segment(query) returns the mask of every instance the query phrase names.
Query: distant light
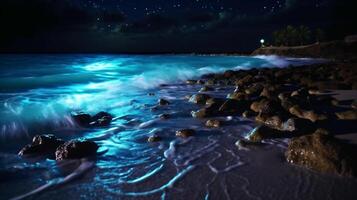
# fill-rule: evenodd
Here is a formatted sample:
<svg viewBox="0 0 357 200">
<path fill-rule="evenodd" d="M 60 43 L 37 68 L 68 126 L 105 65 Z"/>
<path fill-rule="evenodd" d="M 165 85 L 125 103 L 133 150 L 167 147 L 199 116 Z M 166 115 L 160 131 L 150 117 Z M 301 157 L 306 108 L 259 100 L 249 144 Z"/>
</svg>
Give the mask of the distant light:
<svg viewBox="0 0 357 200">
<path fill-rule="evenodd" d="M 265 42 L 264 38 L 263 40 L 262 38 L 260 41 L 261 44 L 264 44 Z"/>
</svg>

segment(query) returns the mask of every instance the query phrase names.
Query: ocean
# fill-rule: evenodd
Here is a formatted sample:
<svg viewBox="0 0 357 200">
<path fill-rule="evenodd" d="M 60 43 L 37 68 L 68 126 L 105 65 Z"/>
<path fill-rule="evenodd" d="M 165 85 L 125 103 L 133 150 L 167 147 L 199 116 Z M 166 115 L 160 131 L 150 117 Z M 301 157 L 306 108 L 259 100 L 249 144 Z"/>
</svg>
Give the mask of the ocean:
<svg viewBox="0 0 357 200">
<path fill-rule="evenodd" d="M 255 151 L 238 149 L 234 144 L 237 140 L 246 136 L 256 125 L 251 121 L 243 119 L 238 116 L 220 117 L 227 125 L 218 129 L 208 129 L 203 126 L 204 121 L 190 117 L 190 111 L 197 110 L 199 106 L 188 103 L 184 96 L 197 93 L 201 86 L 184 84 L 187 79 L 198 79 L 204 74 L 251 68 L 297 66 L 320 61 L 309 59 L 299 59 L 268 56 L 178 55 L 88 55 L 72 54 L 28 55 L 0 55 L 0 199 L 18 198 L 47 199 L 289 199 L 314 199 L 318 197 L 334 199 L 357 199 L 346 192 L 357 186 L 356 180 L 320 175 L 313 172 L 289 165 L 283 160 L 282 156 L 288 141 L 283 139 L 267 141 L 267 146 Z M 66 140 L 83 138 L 97 142 L 100 146 L 100 154 L 96 160 L 78 160 L 63 164 L 52 160 L 23 159 L 16 155 L 24 144 L 30 143 L 34 134 L 53 134 Z M 102 128 L 88 128 L 78 127 L 71 119 L 71 114 L 81 112 L 93 114 L 102 111 L 109 112 L 115 117 L 110 126 Z M 183 128 L 191 128 L 197 130 L 197 136 L 187 139 L 175 138 L 175 131 Z M 219 90 L 214 93 L 215 97 L 224 97 L 235 88 L 221 85 Z M 171 102 L 169 106 L 152 110 L 160 97 Z M 163 141 L 156 143 L 147 143 L 147 137 L 153 134 L 157 134 L 163 137 Z M 164 113 L 172 115 L 170 120 L 160 120 L 158 116 Z"/>
</svg>

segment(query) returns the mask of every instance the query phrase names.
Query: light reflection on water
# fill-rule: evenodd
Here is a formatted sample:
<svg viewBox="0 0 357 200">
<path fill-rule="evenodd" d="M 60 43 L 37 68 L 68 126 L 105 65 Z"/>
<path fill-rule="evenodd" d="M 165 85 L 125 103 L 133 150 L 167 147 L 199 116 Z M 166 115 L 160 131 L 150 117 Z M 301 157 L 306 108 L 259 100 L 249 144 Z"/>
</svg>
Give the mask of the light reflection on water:
<svg viewBox="0 0 357 200">
<path fill-rule="evenodd" d="M 234 199 L 228 191 L 234 190 L 233 194 L 247 198 L 260 198 L 247 188 L 251 183 L 238 171 L 250 163 L 249 152 L 239 152 L 234 145 L 235 141 L 253 128 L 254 124 L 236 117 L 225 119 L 227 125 L 220 129 L 213 129 L 202 128 L 203 121 L 192 119 L 189 112 L 199 108 L 183 100 L 185 95 L 196 93 L 200 87 L 180 85 L 180 81 L 198 77 L 202 74 L 232 69 L 271 66 L 272 59 L 277 62 L 280 58 L 265 59 L 248 57 L 206 56 L 129 56 L 107 55 L 38 55 L 36 56 L 1 56 L 0 63 L 0 111 L 0 143 L 0 174 L 7 174 L 0 183 L 0 192 L 7 198 L 26 193 L 41 186 L 51 184 L 61 186 L 54 189 L 49 188 L 45 193 L 34 197 L 42 199 L 75 199 L 79 197 L 89 199 L 111 199 L 119 196 L 124 198 L 169 199 L 191 199 L 195 197 L 201 199 Z M 96 142 L 101 146 L 99 150 L 103 154 L 97 158 L 94 170 L 86 169 L 92 166 L 90 162 L 82 161 L 71 167 L 64 167 L 51 160 L 25 161 L 14 155 L 24 143 L 28 142 L 32 134 L 53 132 L 60 137 L 67 139 L 83 137 Z M 102 129 L 84 129 L 75 126 L 69 116 L 72 111 L 83 111 L 93 114 L 100 111 L 111 112 L 116 118 L 109 127 Z M 193 128 L 198 131 L 197 136 L 186 140 L 175 138 L 175 131 L 181 128 Z M 153 112 L 149 109 L 157 103 L 157 98 L 166 98 L 170 100 L 170 105 Z M 146 142 L 148 136 L 154 133 L 164 138 L 162 142 L 151 144 Z M 222 91 L 213 93 L 217 97 L 225 97 L 227 93 L 233 91 L 233 87 L 223 87 Z M 158 120 L 158 114 L 169 113 L 173 116 L 167 121 Z M 281 171 L 291 173 L 291 169 L 277 164 L 276 168 Z M 85 173 L 83 177 L 72 180 L 74 171 L 78 174 Z M 235 183 L 242 183 L 237 185 L 228 184 L 230 178 L 235 178 Z M 278 64 L 286 64 L 294 61 L 279 60 Z M 172 84 L 163 88 L 158 85 L 168 83 Z M 346 183 L 346 187 L 352 187 L 355 183 Z M 147 93 L 155 93 L 155 96 L 148 96 Z M 301 63 L 310 61 L 304 59 Z M 280 151 L 278 146 L 274 151 Z M 14 188 L 7 191 L 7 187 Z"/>
</svg>

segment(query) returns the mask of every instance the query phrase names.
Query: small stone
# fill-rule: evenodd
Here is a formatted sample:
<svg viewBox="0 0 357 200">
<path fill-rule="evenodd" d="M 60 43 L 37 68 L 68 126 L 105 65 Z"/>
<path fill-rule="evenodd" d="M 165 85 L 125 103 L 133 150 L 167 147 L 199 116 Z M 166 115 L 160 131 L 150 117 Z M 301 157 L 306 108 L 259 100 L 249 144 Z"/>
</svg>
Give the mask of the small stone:
<svg viewBox="0 0 357 200">
<path fill-rule="evenodd" d="M 219 111 L 228 114 L 240 114 L 242 113 L 249 108 L 249 102 L 245 100 L 240 100 L 228 99 L 219 107 Z"/>
<path fill-rule="evenodd" d="M 153 136 L 149 136 L 147 141 L 151 143 L 153 142 L 157 142 L 162 140 L 162 138 L 161 137 L 156 135 L 151 135 Z"/>
<path fill-rule="evenodd" d="M 179 137 L 187 138 L 194 135 L 195 133 L 196 132 L 192 129 L 184 129 L 176 131 L 176 136 Z"/>
<path fill-rule="evenodd" d="M 195 80 L 188 80 L 187 79 L 186 84 L 192 85 L 196 84 L 197 81 Z"/>
<path fill-rule="evenodd" d="M 158 103 L 160 106 L 165 106 L 170 104 L 170 102 L 164 99 L 160 99 L 159 98 Z"/>
<path fill-rule="evenodd" d="M 198 84 L 202 85 L 205 84 L 205 81 L 201 80 L 197 80 L 197 84 Z"/>
<path fill-rule="evenodd" d="M 261 146 L 263 144 L 259 142 L 253 142 L 248 140 L 242 139 L 238 139 L 240 140 L 237 140 L 235 144 L 238 148 L 238 149 L 242 150 L 241 149 L 243 150 L 248 148 L 251 147 Z"/>
<path fill-rule="evenodd" d="M 276 129 L 280 130 L 282 126 L 283 122 L 283 120 L 280 116 L 274 115 L 275 116 L 271 116 L 264 114 L 260 113 L 255 119 L 259 122 L 265 124 L 265 125 L 270 127 Z"/>
<path fill-rule="evenodd" d="M 282 129 L 280 129 L 284 131 L 293 132 L 299 134 L 309 134 L 313 132 L 316 128 L 314 124 L 309 120 L 300 118 L 290 118 L 282 124 Z"/>
<path fill-rule="evenodd" d="M 248 118 L 257 116 L 257 113 L 254 112 L 249 110 L 247 110 L 243 112 L 242 115 L 244 118 Z"/>
<path fill-rule="evenodd" d="M 207 127 L 218 128 L 221 126 L 221 121 L 212 119 L 208 120 L 207 120 L 205 124 Z"/>
<path fill-rule="evenodd" d="M 72 114 L 72 116 L 71 116 L 75 123 L 79 125 L 80 126 L 90 126 L 88 125 L 92 122 L 92 118 L 91 115 L 84 113 L 79 113 L 77 114 Z"/>
<path fill-rule="evenodd" d="M 206 86 L 203 87 L 198 91 L 201 92 L 214 91 L 214 88 Z"/>
<path fill-rule="evenodd" d="M 193 94 L 189 100 L 189 102 L 197 104 L 206 104 L 206 102 L 209 98 L 210 100 L 210 96 L 206 94 L 195 94 L 194 96 Z"/>
<path fill-rule="evenodd" d="M 280 131 L 277 130 L 263 125 L 255 128 L 251 131 L 247 137 L 247 139 L 251 142 L 260 142 L 265 139 L 267 139 L 278 138 L 283 136 L 287 133 Z"/>
<path fill-rule="evenodd" d="M 92 123 L 91 121 L 90 125 L 95 126 L 106 126 L 110 125 L 110 124 L 112 120 L 113 116 L 106 112 L 100 112 L 98 113 L 92 117 Z"/>
<path fill-rule="evenodd" d="M 351 105 L 351 106 L 353 109 L 357 109 L 357 100 L 354 100 Z"/>
<path fill-rule="evenodd" d="M 247 94 L 246 94 L 242 92 L 235 92 L 228 94 L 227 97 L 229 99 L 239 100 L 243 100 L 247 99 Z"/>
<path fill-rule="evenodd" d="M 170 118 L 170 114 L 162 114 L 158 116 L 160 117 L 159 118 L 163 120 L 169 119 Z"/>
<path fill-rule="evenodd" d="M 297 117 L 310 120 L 310 121 L 315 122 L 319 120 L 326 120 L 327 118 L 327 116 L 322 114 L 318 114 L 311 110 L 305 110 L 301 109 L 297 104 L 289 109 L 289 112 L 293 115 L 297 116 Z"/>
<path fill-rule="evenodd" d="M 343 120 L 357 120 L 357 110 L 350 110 L 348 111 L 335 113 L 338 118 L 338 119 Z"/>
<path fill-rule="evenodd" d="M 191 116 L 195 118 L 205 118 L 210 116 L 210 113 L 207 108 L 204 108 L 200 109 L 196 111 L 191 111 Z"/>
</svg>

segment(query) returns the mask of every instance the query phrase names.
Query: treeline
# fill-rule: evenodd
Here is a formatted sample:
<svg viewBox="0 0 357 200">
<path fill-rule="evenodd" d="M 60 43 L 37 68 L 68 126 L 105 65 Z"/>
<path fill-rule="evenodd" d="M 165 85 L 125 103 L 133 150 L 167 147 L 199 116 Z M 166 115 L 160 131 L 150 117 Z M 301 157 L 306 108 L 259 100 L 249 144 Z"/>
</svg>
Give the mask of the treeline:
<svg viewBox="0 0 357 200">
<path fill-rule="evenodd" d="M 275 31 L 272 36 L 274 45 L 277 46 L 293 46 L 304 45 L 309 44 L 315 42 L 321 42 L 325 40 L 325 34 L 323 30 L 321 29 L 312 30 L 308 27 L 303 25 L 296 27 L 289 25 L 285 28 L 280 30 Z"/>
</svg>

